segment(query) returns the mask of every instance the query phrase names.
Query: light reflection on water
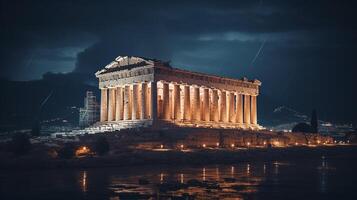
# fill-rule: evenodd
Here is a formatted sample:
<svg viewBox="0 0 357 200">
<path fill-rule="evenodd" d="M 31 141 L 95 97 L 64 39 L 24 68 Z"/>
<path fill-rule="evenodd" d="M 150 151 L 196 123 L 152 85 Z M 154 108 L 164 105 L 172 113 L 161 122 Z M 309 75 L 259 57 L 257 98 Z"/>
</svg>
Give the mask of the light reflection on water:
<svg viewBox="0 0 357 200">
<path fill-rule="evenodd" d="M 169 199 L 173 197 L 187 199 L 193 198 L 198 199 L 278 199 L 293 194 L 294 199 L 315 199 L 321 195 L 325 195 L 325 199 L 335 199 L 344 195 L 354 195 L 354 189 L 348 189 L 356 182 L 357 176 L 349 170 L 357 167 L 357 163 L 350 159 L 345 159 L 331 162 L 329 157 L 321 157 L 313 161 L 303 161 L 299 162 L 285 161 L 262 162 L 258 163 L 253 162 L 228 165 L 184 166 L 149 166 L 125 168 L 110 168 L 79 170 L 57 170 L 33 171 L 10 173 L 0 173 L 0 199 L 111 199 L 115 200 L 122 199 Z"/>
<path fill-rule="evenodd" d="M 86 191 L 87 193 L 87 171 L 82 171 L 80 174 L 79 182 L 82 190 L 84 194 Z"/>
<path fill-rule="evenodd" d="M 328 176 L 327 176 L 329 171 L 334 170 L 336 169 L 334 167 L 329 167 L 328 161 L 325 156 L 322 156 L 321 159 L 321 164 L 318 168 L 319 172 L 319 180 L 320 186 L 319 188 L 321 193 L 326 193 L 327 191 L 327 180 Z"/>
<path fill-rule="evenodd" d="M 120 176 L 112 178 L 110 184 L 110 190 L 116 195 L 122 198 L 151 198 L 160 197 L 160 199 L 175 197 L 194 197 L 199 199 L 216 198 L 228 198 L 243 199 L 243 196 L 257 191 L 260 184 L 264 181 L 263 172 L 263 166 L 258 166 L 253 176 L 250 171 L 250 164 L 246 164 L 246 172 L 242 166 L 244 165 L 238 166 L 231 165 L 225 166 L 215 166 L 187 168 L 174 170 L 171 169 L 163 171 L 157 170 L 158 175 L 148 174 L 144 174 L 141 176 Z M 139 179 L 147 180 L 147 184 L 140 184 Z M 154 177 L 160 177 L 159 181 Z"/>
<path fill-rule="evenodd" d="M 253 164 L 249 163 L 236 165 L 225 165 L 198 167 L 186 167 L 174 169 L 156 169 L 157 175 L 143 173 L 141 176 L 120 176 L 111 178 L 110 189 L 115 195 L 111 197 L 116 197 L 152 198 L 161 197 L 159 198 L 180 197 L 213 198 L 228 198 L 243 199 L 247 196 L 259 192 L 259 188 L 263 185 L 268 177 L 273 183 L 278 184 L 280 171 L 286 168 L 294 168 L 296 165 L 289 162 L 280 162 L 276 161 L 271 163 Z M 319 180 L 321 192 L 326 192 L 326 179 L 328 164 L 326 159 L 322 159 L 321 166 L 317 167 L 321 176 Z M 139 179 L 147 180 L 147 184 L 140 184 Z M 159 177 L 157 180 L 155 177 Z"/>
</svg>

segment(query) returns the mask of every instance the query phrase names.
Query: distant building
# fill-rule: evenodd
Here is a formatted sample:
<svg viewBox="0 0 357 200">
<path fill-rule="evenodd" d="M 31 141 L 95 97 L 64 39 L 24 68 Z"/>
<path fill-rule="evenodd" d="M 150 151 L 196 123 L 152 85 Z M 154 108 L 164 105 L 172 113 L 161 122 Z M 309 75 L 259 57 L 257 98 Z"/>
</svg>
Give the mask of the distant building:
<svg viewBox="0 0 357 200">
<path fill-rule="evenodd" d="M 83 127 L 91 125 L 98 121 L 99 121 L 100 111 L 99 113 L 99 108 L 100 108 L 95 96 L 92 91 L 87 91 L 86 94 L 86 96 L 84 100 L 84 107 L 79 109 L 81 110 L 80 111 L 79 126 Z"/>
</svg>

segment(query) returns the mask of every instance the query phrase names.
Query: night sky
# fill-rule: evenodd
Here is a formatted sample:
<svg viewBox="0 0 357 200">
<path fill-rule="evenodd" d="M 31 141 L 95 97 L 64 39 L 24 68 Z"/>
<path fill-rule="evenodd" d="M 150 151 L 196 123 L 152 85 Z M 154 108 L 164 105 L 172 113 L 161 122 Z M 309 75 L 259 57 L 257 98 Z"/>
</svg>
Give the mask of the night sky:
<svg viewBox="0 0 357 200">
<path fill-rule="evenodd" d="M 87 78 L 87 82 L 95 83 L 94 73 L 120 55 L 133 55 L 156 58 L 171 62 L 173 66 L 191 70 L 238 78 L 245 76 L 251 79 L 257 78 L 263 82 L 262 93 L 270 98 L 287 106 L 308 114 L 316 108 L 321 119 L 334 121 L 351 122 L 356 119 L 357 96 L 355 87 L 357 50 L 357 22 L 356 2 L 348 1 L 313 0 L 315 1 L 292 0 L 202 1 L 67 1 L 33 1 L 1 0 L 0 55 L 0 79 L 21 81 L 40 79 L 44 73 L 54 73 L 79 74 Z"/>
</svg>

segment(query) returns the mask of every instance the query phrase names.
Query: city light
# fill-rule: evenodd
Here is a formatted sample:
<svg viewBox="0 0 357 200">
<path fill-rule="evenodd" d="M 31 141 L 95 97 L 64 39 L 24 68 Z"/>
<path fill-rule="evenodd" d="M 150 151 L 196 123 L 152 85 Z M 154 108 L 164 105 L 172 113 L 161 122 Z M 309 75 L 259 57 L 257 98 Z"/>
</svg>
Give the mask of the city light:
<svg viewBox="0 0 357 200">
<path fill-rule="evenodd" d="M 160 182 L 161 184 L 164 180 L 164 174 L 162 172 L 160 175 Z"/>
<path fill-rule="evenodd" d="M 84 146 L 81 147 L 80 147 L 75 151 L 75 155 L 78 157 L 82 156 L 86 156 L 86 155 L 90 154 L 90 149 L 88 147 Z"/>
</svg>

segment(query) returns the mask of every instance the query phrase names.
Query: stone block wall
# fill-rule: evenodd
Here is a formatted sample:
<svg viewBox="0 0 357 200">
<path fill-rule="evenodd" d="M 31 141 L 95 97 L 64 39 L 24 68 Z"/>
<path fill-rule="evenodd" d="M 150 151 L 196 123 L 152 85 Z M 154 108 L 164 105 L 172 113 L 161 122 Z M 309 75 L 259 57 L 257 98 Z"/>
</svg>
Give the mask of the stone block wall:
<svg viewBox="0 0 357 200">
<path fill-rule="evenodd" d="M 249 131 L 243 130 L 221 129 L 186 128 L 175 128 L 164 130 L 154 130 L 147 128 L 149 129 L 135 130 L 129 130 L 104 134 L 114 149 L 117 149 L 133 147 L 142 149 L 159 148 L 162 144 L 165 148 L 180 149 L 182 144 L 186 148 L 218 147 L 224 148 L 241 147 L 257 147 L 255 146 L 266 147 L 270 146 L 274 147 L 278 147 L 302 145 L 319 145 L 333 143 L 333 138 L 316 134 L 296 133 L 287 133 L 263 131 Z M 93 135 L 88 137 L 93 139 L 97 136 Z"/>
</svg>

